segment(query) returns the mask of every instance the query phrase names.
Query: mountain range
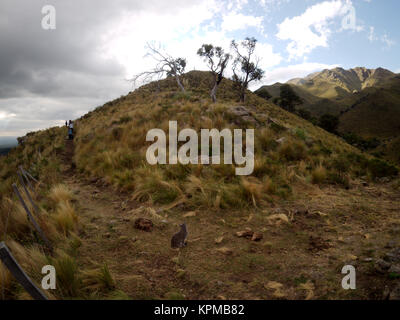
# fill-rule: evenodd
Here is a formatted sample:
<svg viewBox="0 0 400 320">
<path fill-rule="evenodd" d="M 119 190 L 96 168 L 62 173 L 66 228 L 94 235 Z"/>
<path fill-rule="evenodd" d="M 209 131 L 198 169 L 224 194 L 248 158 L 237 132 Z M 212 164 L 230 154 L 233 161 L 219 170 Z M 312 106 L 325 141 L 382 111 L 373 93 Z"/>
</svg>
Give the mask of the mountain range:
<svg viewBox="0 0 400 320">
<path fill-rule="evenodd" d="M 303 103 L 297 106 L 297 110 L 302 109 L 307 111 L 316 119 L 325 114 L 330 114 L 339 117 L 339 134 L 352 134 L 364 139 L 379 139 L 379 146 L 371 150 L 395 162 L 400 161 L 399 153 L 400 147 L 400 94 L 400 75 L 382 68 L 372 69 L 357 67 L 349 70 L 339 68 L 313 73 L 303 78 L 296 78 L 286 82 L 301 99 Z M 256 93 L 266 89 L 273 99 L 280 96 L 280 89 L 283 83 L 277 83 L 272 85 L 261 87 Z"/>
</svg>

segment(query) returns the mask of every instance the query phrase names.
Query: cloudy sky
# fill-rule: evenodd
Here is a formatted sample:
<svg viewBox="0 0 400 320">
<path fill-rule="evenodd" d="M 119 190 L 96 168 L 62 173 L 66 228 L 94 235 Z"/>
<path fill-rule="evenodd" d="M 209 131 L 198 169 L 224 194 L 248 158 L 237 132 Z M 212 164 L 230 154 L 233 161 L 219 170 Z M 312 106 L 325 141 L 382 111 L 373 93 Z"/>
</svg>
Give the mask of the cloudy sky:
<svg viewBox="0 0 400 320">
<path fill-rule="evenodd" d="M 197 49 L 204 43 L 213 43 L 229 49 L 231 39 L 241 40 L 247 36 L 254 36 L 259 40 L 257 53 L 266 72 L 265 79 L 253 87 L 304 76 L 312 72 L 337 66 L 347 68 L 362 66 L 371 68 L 384 67 L 400 73 L 400 24 L 399 20 L 400 4 L 399 0 L 262 0 L 258 1 L 244 0 L 225 1 L 217 0 L 41 0 L 0 0 L 0 136 L 20 136 L 29 131 L 60 125 L 67 119 L 74 119 L 99 106 L 132 90 L 132 85 L 125 80 L 134 74 L 152 66 L 152 60 L 145 57 L 145 42 L 152 41 L 162 44 L 165 50 L 172 55 L 188 58 L 188 69 L 205 70 L 205 65 L 196 55 Z M 42 26 L 42 20 L 49 22 L 42 10 L 45 5 L 52 5 L 56 11 L 56 30 L 45 30 Z"/>
</svg>

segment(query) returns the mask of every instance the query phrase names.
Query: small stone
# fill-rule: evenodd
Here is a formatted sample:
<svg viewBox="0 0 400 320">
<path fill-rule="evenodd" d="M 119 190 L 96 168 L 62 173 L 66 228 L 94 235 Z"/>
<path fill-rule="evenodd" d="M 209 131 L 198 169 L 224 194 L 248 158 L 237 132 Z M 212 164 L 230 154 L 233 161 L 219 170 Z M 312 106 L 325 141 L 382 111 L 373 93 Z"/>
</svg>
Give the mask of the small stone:
<svg viewBox="0 0 400 320">
<path fill-rule="evenodd" d="M 287 215 L 282 213 L 283 214 L 274 214 L 267 217 L 267 219 L 268 221 L 277 223 L 282 222 L 289 223 L 289 220 Z"/>
<path fill-rule="evenodd" d="M 232 255 L 233 253 L 234 252 L 230 249 L 226 247 L 224 247 L 216 249 L 217 251 L 226 255 Z"/>
<path fill-rule="evenodd" d="M 192 212 L 189 212 L 183 215 L 183 217 L 187 218 L 188 217 L 194 217 L 198 214 L 194 211 L 190 211 Z"/>
<path fill-rule="evenodd" d="M 233 114 L 240 117 L 247 116 L 248 116 L 250 112 L 249 111 L 246 107 L 242 106 L 233 106 L 229 108 L 228 107 L 228 111 Z"/>
<path fill-rule="evenodd" d="M 398 264 L 394 264 L 389 268 L 388 273 L 392 273 L 400 275 L 400 265 Z"/>
<path fill-rule="evenodd" d="M 153 223 L 151 220 L 143 218 L 138 218 L 137 220 L 136 218 L 134 225 L 136 229 L 142 230 L 147 232 L 151 232 L 153 229 Z"/>
<path fill-rule="evenodd" d="M 287 138 L 283 137 L 275 141 L 279 144 L 283 144 L 286 140 L 286 139 Z"/>
<path fill-rule="evenodd" d="M 380 259 L 376 261 L 375 266 L 375 270 L 380 273 L 384 273 L 388 271 L 391 265 L 391 264 L 387 262 L 382 259 Z"/>
<path fill-rule="evenodd" d="M 372 262 L 373 260 L 373 258 L 366 258 L 362 260 L 365 262 Z"/>
<path fill-rule="evenodd" d="M 254 232 L 248 229 L 244 231 L 240 231 L 235 234 L 236 236 L 240 238 L 243 237 L 248 238 L 252 238 L 254 233 Z"/>
<path fill-rule="evenodd" d="M 252 235 L 251 241 L 259 241 L 263 239 L 263 234 L 259 232 L 254 232 L 253 237 Z"/>
<path fill-rule="evenodd" d="M 224 237 L 222 235 L 221 237 L 217 237 L 215 240 L 215 243 L 218 244 L 219 244 L 223 241 Z"/>
<path fill-rule="evenodd" d="M 399 263 L 400 261 L 400 248 L 397 248 L 389 252 L 385 255 L 384 260 L 389 261 L 387 262 Z"/>
</svg>

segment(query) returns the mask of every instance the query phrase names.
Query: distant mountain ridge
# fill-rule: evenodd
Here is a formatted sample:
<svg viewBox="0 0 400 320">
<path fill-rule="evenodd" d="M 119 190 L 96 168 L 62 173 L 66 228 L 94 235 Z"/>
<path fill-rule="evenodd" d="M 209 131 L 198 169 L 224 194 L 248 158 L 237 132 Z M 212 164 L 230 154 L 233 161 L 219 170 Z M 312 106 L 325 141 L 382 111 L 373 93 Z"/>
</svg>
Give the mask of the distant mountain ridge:
<svg viewBox="0 0 400 320">
<path fill-rule="evenodd" d="M 377 138 L 381 140 L 386 147 L 377 149 L 396 162 L 400 161 L 399 148 L 392 148 L 392 139 L 399 140 L 400 132 L 400 75 L 383 68 L 369 69 L 362 66 L 347 70 L 341 68 L 327 69 L 313 73 L 303 78 L 292 79 L 287 82 L 304 103 L 296 108 L 308 111 L 316 120 L 324 114 L 331 114 L 340 117 L 339 133 L 353 133 L 365 139 Z M 278 83 L 262 87 L 255 93 L 265 89 L 274 99 L 279 97 L 282 83 Z"/>
<path fill-rule="evenodd" d="M 320 72 L 313 73 L 302 79 L 298 78 L 290 80 L 287 83 L 292 85 L 301 86 L 314 95 L 321 98 L 332 98 L 343 97 L 347 95 L 362 91 L 366 88 L 381 85 L 389 79 L 393 78 L 396 74 L 388 70 L 381 68 L 373 69 L 369 69 L 362 67 L 357 67 L 352 69 L 346 70 L 342 68 L 336 68 L 330 70 L 326 69 Z"/>
</svg>

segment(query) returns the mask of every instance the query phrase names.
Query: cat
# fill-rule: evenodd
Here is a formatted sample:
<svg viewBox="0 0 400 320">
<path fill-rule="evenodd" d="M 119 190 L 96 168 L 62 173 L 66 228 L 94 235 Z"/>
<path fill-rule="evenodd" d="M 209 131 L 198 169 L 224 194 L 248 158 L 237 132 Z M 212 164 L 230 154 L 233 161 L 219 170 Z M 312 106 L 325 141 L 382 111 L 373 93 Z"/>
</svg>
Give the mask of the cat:
<svg viewBox="0 0 400 320">
<path fill-rule="evenodd" d="M 184 223 L 180 225 L 180 231 L 174 235 L 173 236 L 171 240 L 171 247 L 174 248 L 184 248 L 182 247 L 186 246 L 186 239 L 188 234 L 187 230 L 186 223 Z"/>
</svg>

